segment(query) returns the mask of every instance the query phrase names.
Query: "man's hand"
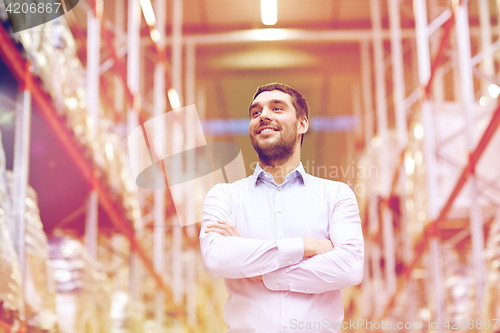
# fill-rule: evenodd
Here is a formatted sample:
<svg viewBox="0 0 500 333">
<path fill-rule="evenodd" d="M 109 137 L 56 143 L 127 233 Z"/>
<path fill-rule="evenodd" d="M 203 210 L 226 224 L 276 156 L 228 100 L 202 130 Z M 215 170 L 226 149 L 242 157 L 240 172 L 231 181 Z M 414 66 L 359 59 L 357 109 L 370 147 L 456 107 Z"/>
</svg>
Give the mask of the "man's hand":
<svg viewBox="0 0 500 333">
<path fill-rule="evenodd" d="M 303 237 L 304 247 L 304 258 L 310 257 L 331 251 L 334 247 L 332 242 L 328 239 L 320 239 L 312 237 Z"/>
<path fill-rule="evenodd" d="M 209 224 L 205 230 L 206 234 L 208 232 L 214 232 L 222 235 L 223 236 L 230 236 L 241 237 L 240 233 L 238 231 L 235 226 L 226 221 L 221 220 L 217 220 L 218 224 Z"/>
</svg>

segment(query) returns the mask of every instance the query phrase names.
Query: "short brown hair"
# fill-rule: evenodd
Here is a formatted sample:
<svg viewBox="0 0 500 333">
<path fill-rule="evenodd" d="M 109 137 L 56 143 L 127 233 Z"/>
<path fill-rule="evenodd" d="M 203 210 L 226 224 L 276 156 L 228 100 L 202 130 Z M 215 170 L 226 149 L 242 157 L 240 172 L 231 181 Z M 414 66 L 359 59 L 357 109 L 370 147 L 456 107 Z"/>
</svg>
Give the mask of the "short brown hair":
<svg viewBox="0 0 500 333">
<path fill-rule="evenodd" d="M 293 88 L 287 85 L 282 83 L 275 82 L 273 83 L 269 83 L 258 87 L 256 92 L 254 95 L 251 104 L 257 96 L 263 92 L 276 90 L 281 91 L 288 94 L 292 97 L 292 104 L 296 111 L 296 115 L 297 119 L 304 116 L 308 119 L 309 114 L 308 105 L 305 99 L 300 92 Z M 303 133 L 301 140 L 301 146 L 302 144 L 304 135 Z"/>
</svg>

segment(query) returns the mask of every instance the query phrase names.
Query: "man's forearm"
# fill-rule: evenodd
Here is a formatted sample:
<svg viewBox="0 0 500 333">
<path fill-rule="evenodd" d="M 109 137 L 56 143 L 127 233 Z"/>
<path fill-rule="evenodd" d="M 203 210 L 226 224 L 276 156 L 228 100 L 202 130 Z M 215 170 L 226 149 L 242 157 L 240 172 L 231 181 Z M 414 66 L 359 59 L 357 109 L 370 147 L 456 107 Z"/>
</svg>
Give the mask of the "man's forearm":
<svg viewBox="0 0 500 333">
<path fill-rule="evenodd" d="M 301 238 L 295 238 L 279 240 L 262 240 L 239 237 L 216 237 L 211 233 L 205 234 L 203 230 L 203 235 L 201 238 L 201 251 L 205 267 L 209 273 L 216 277 L 235 278 L 242 278 L 255 276 L 273 271 L 299 262 L 303 257 L 303 243 Z"/>
<path fill-rule="evenodd" d="M 304 247 L 302 258 L 307 258 L 333 250 L 333 245 L 330 239 L 321 239 L 313 237 L 303 237 L 302 239 Z M 205 228 L 205 233 L 214 233 L 219 234 L 226 237 L 228 236 L 241 237 L 239 232 L 234 225 L 223 220 L 217 220 L 217 224 L 208 224 L 206 230 Z"/>
<path fill-rule="evenodd" d="M 302 239 L 304 243 L 304 251 L 303 258 L 306 258 L 331 251 L 334 248 L 332 242 L 328 239 L 321 239 L 313 237 L 303 237 Z"/>
<path fill-rule="evenodd" d="M 335 250 L 303 260 L 297 264 L 289 267 L 276 270 L 267 274 L 263 275 L 263 281 L 267 288 L 274 291 L 283 290 L 306 293 L 321 293 L 346 287 L 359 284 L 361 282 L 363 274 L 363 243 L 354 243 L 342 246 L 336 246 Z"/>
<path fill-rule="evenodd" d="M 333 250 L 333 246 L 332 242 L 328 239 L 320 239 L 312 237 L 304 237 L 302 238 L 304 245 L 304 249 L 303 258 L 308 258 L 316 255 L 325 253 Z M 262 280 L 262 276 L 260 275 L 253 277 Z"/>
<path fill-rule="evenodd" d="M 313 237 L 303 237 L 302 239 L 304 247 L 302 258 L 307 258 L 333 250 L 333 246 L 332 242 L 328 239 L 321 239 Z M 214 233 L 219 234 L 226 237 L 230 236 L 237 237 L 241 237 L 237 229 L 231 224 L 226 221 L 218 220 L 218 224 L 212 224 L 207 226 L 204 233 Z"/>
</svg>

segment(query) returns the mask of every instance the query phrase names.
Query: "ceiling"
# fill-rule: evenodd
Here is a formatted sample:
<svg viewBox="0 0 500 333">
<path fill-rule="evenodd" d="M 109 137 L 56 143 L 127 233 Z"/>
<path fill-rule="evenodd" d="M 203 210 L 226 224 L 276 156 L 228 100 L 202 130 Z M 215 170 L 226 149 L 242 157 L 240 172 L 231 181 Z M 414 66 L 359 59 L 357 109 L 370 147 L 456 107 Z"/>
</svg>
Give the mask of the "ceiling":
<svg viewBox="0 0 500 333">
<path fill-rule="evenodd" d="M 262 42 L 196 45 L 196 85 L 205 95 L 205 118 L 210 119 L 230 119 L 247 117 L 247 108 L 253 94 L 259 85 L 276 81 L 288 84 L 302 92 L 309 104 L 311 117 L 326 116 L 353 115 L 354 98 L 352 93 L 361 83 L 359 42 L 320 42 L 260 41 Z M 272 28 L 292 28 L 310 31 L 371 29 L 370 0 L 278 0 L 278 23 Z M 198 35 L 229 32 L 239 30 L 268 28 L 260 23 L 260 0 L 183 0 L 183 34 L 188 35 Z M 353 129 L 333 132 L 316 132 L 312 129 L 305 138 L 302 153 L 303 162 L 309 161 L 330 166 L 345 166 L 351 164 L 354 154 L 354 140 Z M 149 30 L 142 18 L 143 52 L 146 57 L 141 70 L 144 74 L 140 84 L 145 104 L 154 104 L 152 91 L 155 60 L 154 50 L 149 44 Z M 248 166 L 256 157 L 247 134 L 243 133 L 212 137 L 214 141 L 233 141 L 241 146 L 248 173 L 252 172 Z M 406 89 L 408 94 L 418 85 L 413 74 L 415 68 L 412 59 L 412 40 L 406 40 L 403 46 L 406 51 L 405 57 Z M 119 6 L 126 12 L 126 4 L 120 1 L 104 1 L 104 14 L 107 20 L 125 28 L 126 17 L 117 18 L 116 13 L 120 11 Z M 403 0 L 401 4 L 401 24 L 403 28 L 414 28 L 412 0 Z M 449 0 L 427 0 L 429 22 L 449 6 Z M 387 0 L 377 0 L 381 10 L 383 29 L 389 29 Z M 386 73 L 388 104 L 392 109 L 390 59 L 386 58 Z M 477 1 L 471 1 L 469 5 L 471 24 L 477 24 L 478 18 Z M 167 5 L 167 36 L 171 33 L 173 0 L 168 0 Z M 496 24 L 496 0 L 490 0 L 492 11 L 492 24 Z M 85 13 L 81 6 L 78 16 L 84 29 Z M 390 46 L 387 40 L 384 45 L 386 57 L 390 56 Z M 395 123 L 389 110 L 389 125 Z"/>
</svg>

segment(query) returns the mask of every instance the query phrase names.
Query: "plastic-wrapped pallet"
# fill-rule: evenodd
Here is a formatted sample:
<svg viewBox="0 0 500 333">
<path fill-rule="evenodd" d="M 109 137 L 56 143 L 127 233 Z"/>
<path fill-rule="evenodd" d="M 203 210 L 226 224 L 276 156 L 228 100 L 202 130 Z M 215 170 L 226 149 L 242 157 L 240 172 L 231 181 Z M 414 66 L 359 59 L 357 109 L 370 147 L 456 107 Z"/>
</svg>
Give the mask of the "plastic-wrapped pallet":
<svg viewBox="0 0 500 333">
<path fill-rule="evenodd" d="M 462 249 L 458 250 L 454 247 L 443 246 L 442 250 L 443 274 L 446 279 L 444 283 L 447 302 L 447 318 L 472 318 L 474 311 L 474 300 L 473 287 L 474 283 L 473 276 L 473 269 L 470 257 L 470 253 Z M 462 254 L 462 260 L 460 257 Z"/>
<path fill-rule="evenodd" d="M 86 332 L 108 332 L 111 328 L 110 308 L 111 304 L 111 295 L 107 277 L 88 255 L 82 243 L 69 237 L 49 238 L 50 257 L 54 268 L 57 289 L 56 304 L 59 329 L 61 333 Z"/>
<path fill-rule="evenodd" d="M 103 163 L 106 167 L 105 169 L 107 178 L 111 191 L 115 194 L 120 194 L 125 190 L 122 182 L 120 176 L 122 166 L 119 157 L 120 137 L 113 132 L 113 123 L 108 119 L 100 121 L 99 126 L 100 131 L 99 138 L 99 144 L 102 154 L 105 159 Z"/>
<path fill-rule="evenodd" d="M 12 230 L 10 229 L 12 216 L 11 213 L 11 202 L 8 193 L 8 188 L 5 167 L 5 154 L 0 139 L 0 314 L 4 314 L 8 311 L 13 312 L 19 312 L 22 308 L 22 293 L 20 272 L 18 263 L 18 259 L 13 247 L 11 239 Z M 12 319 L 12 315 L 8 316 Z"/>
<path fill-rule="evenodd" d="M 26 294 L 30 296 L 26 300 L 26 314 L 28 324 L 44 330 L 50 331 L 55 329 L 57 321 L 55 307 L 55 283 L 53 277 L 53 270 L 50 263 L 48 253 L 48 244 L 46 235 L 43 230 L 43 226 L 40 219 L 36 193 L 30 186 L 27 191 L 26 206 L 26 260 L 27 264 L 26 271 Z"/>
<path fill-rule="evenodd" d="M 48 254 L 48 246 L 47 237 L 44 231 L 39 212 L 37 196 L 35 191 L 32 187 L 28 186 L 25 202 L 26 206 L 25 214 L 26 232 L 25 238 L 26 250 L 26 274 L 25 291 L 27 296 L 25 300 L 25 305 L 26 321 L 29 327 L 34 327 L 47 331 L 54 331 L 56 327 L 55 296 L 55 285 L 51 265 Z M 7 171 L 6 175 L 9 191 L 12 192 L 13 176 L 12 171 Z"/>
<path fill-rule="evenodd" d="M 112 122 L 108 119 L 100 119 L 97 139 L 91 132 L 89 120 L 86 108 L 85 70 L 77 55 L 77 45 L 66 21 L 62 18 L 58 18 L 39 26 L 33 27 L 30 34 L 19 34 L 19 39 L 33 64 L 35 74 L 40 77 L 43 85 L 52 98 L 59 114 L 65 119 L 67 127 L 71 129 L 86 156 L 95 166 L 102 183 L 109 185 L 118 202 L 121 197 L 128 219 L 138 220 L 140 216 L 138 209 L 134 203 L 137 197 L 135 184 L 130 174 L 126 147 L 121 143 L 122 139 L 113 133 Z"/>
<path fill-rule="evenodd" d="M 483 307 L 484 311 L 483 318 L 500 318 L 500 306 L 498 301 L 500 297 L 500 210 L 497 210 L 495 218 L 491 225 L 490 230 L 486 244 L 485 255 L 487 271 L 484 306 Z M 488 330 L 484 328 L 483 332 L 493 332 L 493 329 Z"/>
<path fill-rule="evenodd" d="M 128 293 L 121 291 L 116 291 L 112 294 L 111 317 L 113 323 L 111 333 L 127 333 L 132 332 L 136 333 L 149 332 L 144 330 L 144 325 L 145 323 L 143 315 L 144 311 L 142 303 L 134 303 L 131 299 Z"/>
</svg>

